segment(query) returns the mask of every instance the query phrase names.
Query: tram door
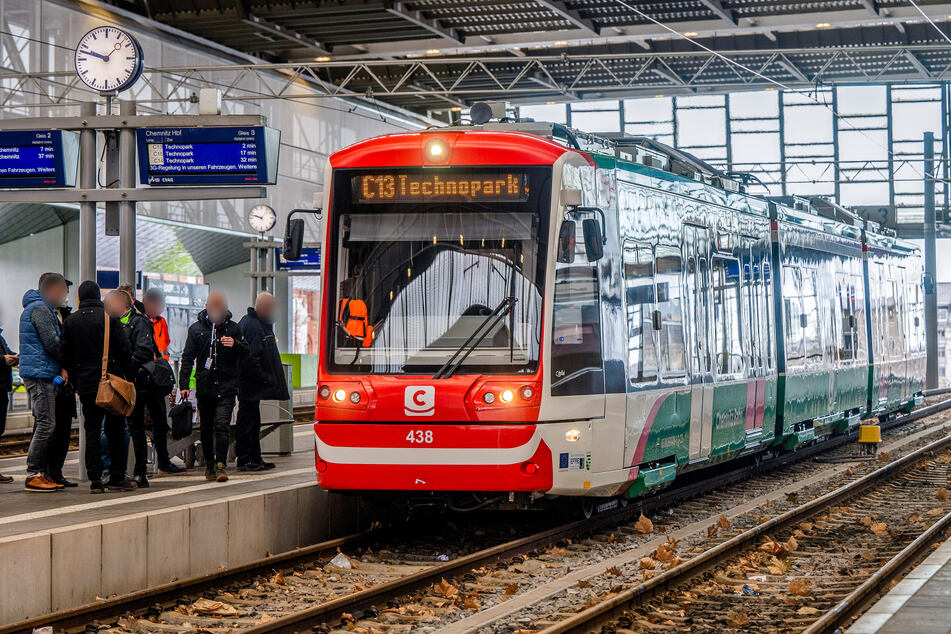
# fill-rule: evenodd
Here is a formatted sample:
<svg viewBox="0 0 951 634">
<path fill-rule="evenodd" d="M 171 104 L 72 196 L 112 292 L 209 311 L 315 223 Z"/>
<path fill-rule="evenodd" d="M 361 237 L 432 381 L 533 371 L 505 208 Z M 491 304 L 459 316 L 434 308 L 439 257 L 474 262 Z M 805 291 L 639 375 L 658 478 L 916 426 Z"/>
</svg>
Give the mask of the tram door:
<svg viewBox="0 0 951 634">
<path fill-rule="evenodd" d="M 713 393 L 714 384 L 712 370 L 710 284 L 710 250 L 709 231 L 706 227 L 684 225 L 685 271 L 685 296 L 688 308 L 688 320 L 690 324 L 690 346 L 689 363 L 691 382 L 689 457 L 691 461 L 704 459 L 710 455 L 711 448 Z"/>
</svg>

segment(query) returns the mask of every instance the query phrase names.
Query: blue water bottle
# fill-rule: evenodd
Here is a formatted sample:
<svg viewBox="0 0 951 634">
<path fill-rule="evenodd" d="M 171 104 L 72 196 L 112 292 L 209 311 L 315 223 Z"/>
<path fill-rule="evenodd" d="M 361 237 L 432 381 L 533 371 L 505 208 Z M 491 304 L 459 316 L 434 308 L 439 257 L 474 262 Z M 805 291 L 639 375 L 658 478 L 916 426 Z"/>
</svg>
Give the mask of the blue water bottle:
<svg viewBox="0 0 951 634">
<path fill-rule="evenodd" d="M 52 383 L 56 387 L 60 386 L 64 384 L 64 379 L 59 375 L 58 375 L 53 378 Z"/>
</svg>

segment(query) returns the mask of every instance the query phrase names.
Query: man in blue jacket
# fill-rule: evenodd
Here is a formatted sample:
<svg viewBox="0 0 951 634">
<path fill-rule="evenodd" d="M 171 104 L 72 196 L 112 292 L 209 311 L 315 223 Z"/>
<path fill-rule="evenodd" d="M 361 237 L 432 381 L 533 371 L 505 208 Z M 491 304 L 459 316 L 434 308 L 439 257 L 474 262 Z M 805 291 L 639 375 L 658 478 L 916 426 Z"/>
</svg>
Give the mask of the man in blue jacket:
<svg viewBox="0 0 951 634">
<path fill-rule="evenodd" d="M 65 304 L 68 298 L 68 285 L 64 277 L 57 273 L 46 272 L 39 278 L 38 289 L 26 291 L 22 301 L 24 310 L 21 314 L 19 327 L 20 356 L 19 360 L 20 374 L 32 402 L 34 421 L 34 428 L 27 459 L 26 491 L 49 492 L 61 490 L 63 486 L 54 482 L 46 472 L 47 455 L 55 429 L 55 410 L 56 388 L 68 378 L 59 361 L 59 346 L 60 326 L 54 310 Z"/>
</svg>

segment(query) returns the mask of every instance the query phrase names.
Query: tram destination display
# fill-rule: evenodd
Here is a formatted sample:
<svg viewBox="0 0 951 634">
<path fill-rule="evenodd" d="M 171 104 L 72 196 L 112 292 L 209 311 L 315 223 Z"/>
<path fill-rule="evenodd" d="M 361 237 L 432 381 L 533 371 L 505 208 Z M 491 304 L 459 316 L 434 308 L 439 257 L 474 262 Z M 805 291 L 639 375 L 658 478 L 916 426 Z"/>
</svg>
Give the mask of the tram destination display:
<svg viewBox="0 0 951 634">
<path fill-rule="evenodd" d="M 59 130 L 31 130 L 29 131 L 0 131 L 0 188 L 27 188 L 70 187 L 75 186 L 79 151 L 79 133 Z"/>
<path fill-rule="evenodd" d="M 531 193 L 525 172 L 515 171 L 483 172 L 464 172 L 450 171 L 439 173 L 432 172 L 424 173 L 388 172 L 356 175 L 352 179 L 354 202 L 360 204 L 421 202 L 437 203 L 458 202 L 525 202 Z"/>
<path fill-rule="evenodd" d="M 137 151 L 141 183 L 154 186 L 195 185 L 227 185 L 246 184 L 251 185 L 272 184 L 276 181 L 281 131 L 263 126 L 243 127 L 165 128 L 142 128 L 137 131 Z"/>
</svg>

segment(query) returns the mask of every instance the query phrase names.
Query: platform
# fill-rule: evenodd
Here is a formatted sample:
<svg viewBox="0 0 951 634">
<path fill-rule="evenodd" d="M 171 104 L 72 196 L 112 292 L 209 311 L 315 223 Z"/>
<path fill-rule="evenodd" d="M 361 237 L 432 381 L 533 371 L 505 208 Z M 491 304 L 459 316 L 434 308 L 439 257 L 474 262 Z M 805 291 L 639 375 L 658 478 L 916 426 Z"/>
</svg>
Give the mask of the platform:
<svg viewBox="0 0 951 634">
<path fill-rule="evenodd" d="M 951 602 L 951 540 L 947 540 L 874 605 L 846 631 L 850 634 L 934 634 L 951 632 L 951 624 L 946 611 Z"/>
<path fill-rule="evenodd" d="M 54 493 L 27 493 L 23 488 L 24 458 L 0 459 L 0 472 L 15 476 L 17 482 L 0 487 L 0 625 L 92 602 L 99 597 L 114 596 L 212 572 L 358 530 L 360 522 L 356 499 L 327 494 L 316 486 L 311 425 L 295 426 L 295 451 L 292 455 L 268 457 L 278 465 L 274 471 L 244 474 L 230 467 L 228 483 L 206 482 L 202 468 L 183 475 L 153 477 L 150 488 L 128 493 L 90 494 L 88 484 Z M 76 452 L 69 454 L 64 472 L 72 480 L 78 475 L 78 458 Z"/>
</svg>

